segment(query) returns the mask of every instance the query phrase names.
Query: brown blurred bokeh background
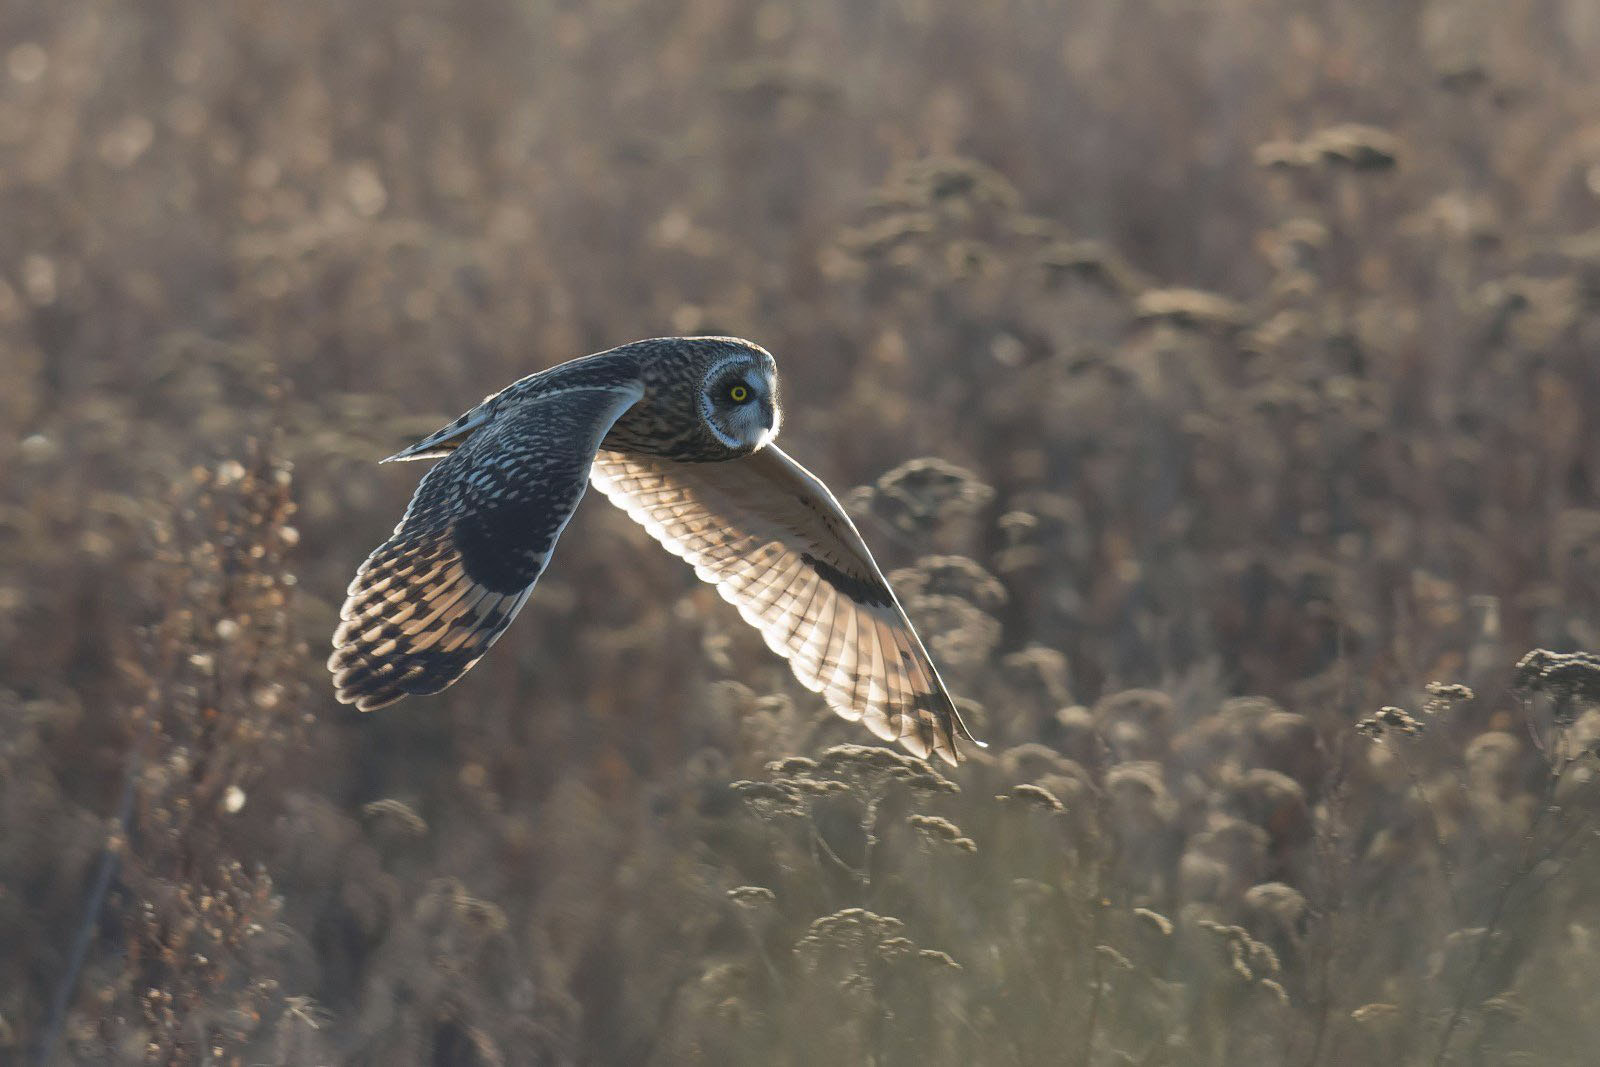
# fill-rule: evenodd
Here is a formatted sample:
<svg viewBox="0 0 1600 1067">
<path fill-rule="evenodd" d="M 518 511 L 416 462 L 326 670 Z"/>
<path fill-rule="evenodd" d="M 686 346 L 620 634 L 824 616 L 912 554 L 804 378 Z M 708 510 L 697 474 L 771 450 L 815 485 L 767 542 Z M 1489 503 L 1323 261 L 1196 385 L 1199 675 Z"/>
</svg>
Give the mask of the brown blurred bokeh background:
<svg viewBox="0 0 1600 1067">
<path fill-rule="evenodd" d="M 1600 867 L 1591 855 L 1600 667 L 1522 655 L 1600 649 L 1600 9 L 1592 0 L 1180 0 L 392 2 L 6 0 L 0 16 L 0 1062 L 226 1064 L 874 1063 L 878 1064 L 1587 1063 L 1600 1036 Z M 720 600 L 596 495 L 581 508 L 528 609 L 493 654 L 452 690 L 364 717 L 334 703 L 322 663 L 345 582 L 402 511 L 418 470 L 373 464 L 516 377 L 646 335 L 732 332 L 771 348 L 784 376 L 784 446 L 847 497 L 989 749 L 939 775 L 851 745 L 870 739 L 826 714 Z"/>
</svg>

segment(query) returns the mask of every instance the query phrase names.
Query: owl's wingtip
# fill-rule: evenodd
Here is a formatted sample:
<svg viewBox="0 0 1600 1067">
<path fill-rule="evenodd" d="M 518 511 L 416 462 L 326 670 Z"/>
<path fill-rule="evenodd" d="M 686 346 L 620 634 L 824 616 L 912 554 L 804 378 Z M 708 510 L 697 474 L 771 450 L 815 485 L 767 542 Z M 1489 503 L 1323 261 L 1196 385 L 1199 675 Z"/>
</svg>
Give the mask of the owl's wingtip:
<svg viewBox="0 0 1600 1067">
<path fill-rule="evenodd" d="M 965 724 L 958 718 L 954 722 L 955 730 L 942 735 L 934 748 L 934 752 L 946 763 L 953 767 L 958 767 L 962 761 L 961 743 L 971 744 L 975 749 L 984 750 L 989 747 L 988 743 L 977 739 L 971 735 Z"/>
<path fill-rule="evenodd" d="M 449 454 L 455 446 L 446 446 L 422 447 L 428 442 L 422 442 L 399 452 L 383 458 L 377 461 L 379 465 L 394 463 L 443 458 Z"/>
<path fill-rule="evenodd" d="M 336 682 L 334 694 L 336 701 L 343 705 L 353 706 L 354 710 L 364 713 L 374 711 L 396 702 L 404 697 L 406 693 L 369 692 L 356 687 L 342 687 Z"/>
</svg>

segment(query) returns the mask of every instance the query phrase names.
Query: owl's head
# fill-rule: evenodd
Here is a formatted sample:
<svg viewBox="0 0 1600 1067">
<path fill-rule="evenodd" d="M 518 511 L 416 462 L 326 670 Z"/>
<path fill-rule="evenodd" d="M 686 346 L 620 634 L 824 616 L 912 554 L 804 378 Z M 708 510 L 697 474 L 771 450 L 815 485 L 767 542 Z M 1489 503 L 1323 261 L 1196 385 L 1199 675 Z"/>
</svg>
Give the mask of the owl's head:
<svg viewBox="0 0 1600 1067">
<path fill-rule="evenodd" d="M 747 341 L 718 338 L 701 380 L 699 402 L 702 418 L 707 428 L 724 446 L 742 451 L 752 451 L 763 447 L 776 436 L 781 421 L 775 361 L 767 351 Z"/>
</svg>

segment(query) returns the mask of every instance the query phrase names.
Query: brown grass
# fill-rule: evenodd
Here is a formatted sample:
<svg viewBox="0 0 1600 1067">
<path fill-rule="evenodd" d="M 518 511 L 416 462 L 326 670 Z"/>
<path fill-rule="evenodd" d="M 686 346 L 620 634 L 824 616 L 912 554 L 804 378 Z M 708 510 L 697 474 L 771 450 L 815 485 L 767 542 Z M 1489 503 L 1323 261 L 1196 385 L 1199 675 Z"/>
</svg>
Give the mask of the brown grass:
<svg viewBox="0 0 1600 1067">
<path fill-rule="evenodd" d="M 1600 716 L 1591 655 L 1600 647 L 1600 26 L 1587 3 L 1022 3 L 488 3 L 0 3 L 0 908 L 0 1060 L 87 1063 L 1465 1064 L 1590 1062 L 1600 953 L 1593 839 Z M 771 347 L 784 370 L 787 447 L 841 490 L 990 748 L 947 776 L 878 749 L 798 687 L 725 605 L 597 498 L 583 506 L 523 619 L 460 686 L 365 718 L 334 703 L 321 663 L 341 590 L 402 509 L 416 473 L 373 463 L 512 379 L 563 359 L 646 335 L 731 331 Z"/>
</svg>

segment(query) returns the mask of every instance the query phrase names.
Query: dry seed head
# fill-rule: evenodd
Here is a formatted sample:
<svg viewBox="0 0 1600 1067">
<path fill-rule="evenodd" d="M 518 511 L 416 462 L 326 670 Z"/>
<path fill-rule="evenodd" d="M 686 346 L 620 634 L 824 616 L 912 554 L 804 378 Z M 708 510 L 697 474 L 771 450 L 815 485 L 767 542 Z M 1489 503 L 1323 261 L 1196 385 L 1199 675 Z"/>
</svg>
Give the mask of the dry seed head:
<svg viewBox="0 0 1600 1067">
<path fill-rule="evenodd" d="M 1008 794 L 997 796 L 998 800 L 1016 800 L 1033 807 L 1052 812 L 1065 812 L 1065 806 L 1052 792 L 1037 785 L 1025 783 L 1014 786 Z"/>
<path fill-rule="evenodd" d="M 806 777 L 797 777 L 788 780 L 787 784 L 800 793 L 811 796 L 822 796 L 846 793 L 850 792 L 850 786 L 843 782 L 830 779 L 818 779 Z"/>
<path fill-rule="evenodd" d="M 912 567 L 896 570 L 889 575 L 890 584 L 898 591 L 902 599 L 920 595 L 951 595 L 958 596 L 985 611 L 992 611 L 1004 605 L 1009 600 L 1004 586 L 977 562 L 965 556 L 925 556 Z"/>
<path fill-rule="evenodd" d="M 935 771 L 929 769 L 920 773 L 912 775 L 903 779 L 906 785 L 912 789 L 927 792 L 959 793 L 959 788 L 951 781 Z"/>
<path fill-rule="evenodd" d="M 1254 150 L 1253 157 L 1256 165 L 1268 170 L 1305 170 L 1316 163 L 1316 153 L 1299 142 L 1284 140 L 1263 143 Z"/>
<path fill-rule="evenodd" d="M 840 744 L 823 751 L 821 765 L 825 770 L 855 768 L 894 772 L 917 773 L 925 771 L 925 765 L 914 758 L 884 747 L 852 744 Z"/>
<path fill-rule="evenodd" d="M 1414 735 L 1421 732 L 1423 728 L 1423 724 L 1401 708 L 1393 706 L 1385 706 L 1380 709 L 1377 717 L 1385 726 L 1394 728 L 1405 734 Z"/>
<path fill-rule="evenodd" d="M 911 815 L 908 820 L 909 824 L 931 837 L 937 837 L 946 840 L 953 840 L 961 836 L 959 827 L 947 819 L 937 816 L 921 815 Z"/>
<path fill-rule="evenodd" d="M 1395 706 L 1384 706 L 1373 716 L 1363 719 L 1356 724 L 1355 729 L 1364 736 L 1376 741 L 1391 731 L 1414 737 L 1420 734 L 1426 726 L 1403 709 Z"/>
<path fill-rule="evenodd" d="M 1348 167 L 1355 171 L 1377 171 L 1393 169 L 1398 164 L 1402 149 L 1400 141 L 1387 131 L 1364 125 L 1350 123 L 1327 128 L 1315 134 L 1304 143 L 1304 147 L 1325 163 Z"/>
<path fill-rule="evenodd" d="M 1526 654 L 1516 666 L 1516 685 L 1534 692 L 1547 692 L 1557 698 L 1558 704 L 1568 704 L 1574 701 L 1585 703 L 1600 703 L 1600 655 L 1579 652 L 1566 654 L 1537 649 Z M 1572 709 L 1562 708 L 1561 714 L 1567 714 Z"/>
<path fill-rule="evenodd" d="M 818 768 L 822 772 L 851 779 L 860 787 L 887 785 L 887 781 L 898 781 L 920 791 L 957 792 L 956 786 L 943 777 L 929 765 L 915 758 L 884 747 L 849 744 L 832 746 L 822 753 Z"/>
<path fill-rule="evenodd" d="M 1468 687 L 1461 684 L 1448 684 L 1436 681 L 1428 682 L 1425 688 L 1429 696 L 1422 709 L 1423 713 L 1430 716 L 1447 714 L 1458 704 L 1474 699 L 1475 693 Z"/>
<path fill-rule="evenodd" d="M 1132 972 L 1136 966 L 1124 955 L 1110 944 L 1096 944 L 1096 952 L 1099 958 L 1118 970 Z"/>
<path fill-rule="evenodd" d="M 1394 1004 L 1384 1003 L 1369 1003 L 1351 1011 L 1350 1016 L 1353 1021 L 1367 1026 L 1391 1022 L 1398 1018 L 1401 1013 L 1400 1008 Z"/>
<path fill-rule="evenodd" d="M 882 475 L 875 484 L 872 502 L 890 515 L 895 524 L 906 530 L 931 529 L 946 520 L 973 513 L 986 505 L 993 497 L 995 491 L 972 472 L 937 458 L 925 457 L 911 460 Z"/>
<path fill-rule="evenodd" d="M 473 897 L 464 893 L 458 893 L 451 900 L 454 911 L 470 923 L 496 933 L 503 933 L 509 928 L 509 922 L 502 908 L 492 902 Z"/>
<path fill-rule="evenodd" d="M 785 775 L 800 775 L 815 771 L 818 767 L 817 761 L 803 756 L 791 756 L 767 763 L 765 768 L 770 774 Z"/>
<path fill-rule="evenodd" d="M 1252 972 L 1258 975 L 1281 973 L 1281 965 L 1276 953 L 1269 945 L 1247 938 L 1244 945 L 1247 954 L 1246 958 Z"/>
<path fill-rule="evenodd" d="M 362 813 L 369 818 L 382 821 L 412 836 L 421 837 L 427 834 L 428 826 L 425 820 L 413 809 L 400 800 L 392 798 L 385 798 L 365 804 L 362 808 Z"/>
<path fill-rule="evenodd" d="M 896 936 L 903 925 L 900 920 L 887 916 L 882 916 L 861 908 L 847 908 L 832 914 L 814 919 L 797 948 L 804 944 L 814 948 L 825 944 L 846 945 L 860 944 L 869 939 L 877 941 L 889 936 Z"/>
<path fill-rule="evenodd" d="M 897 936 L 880 940 L 877 945 L 877 952 L 881 958 L 891 961 L 906 957 L 916 950 L 916 946 L 914 942 L 903 936 Z"/>
<path fill-rule="evenodd" d="M 1150 909 L 1141 907 L 1133 909 L 1133 915 L 1147 925 L 1153 928 L 1162 936 L 1169 936 L 1173 933 L 1174 927 L 1172 921 L 1163 915 Z"/>
<path fill-rule="evenodd" d="M 976 844 L 972 839 L 962 835 L 959 827 L 948 820 L 938 816 L 912 815 L 908 820 L 910 825 L 929 838 L 944 841 L 959 849 L 971 853 L 976 852 Z"/>
<path fill-rule="evenodd" d="M 1497 1017 L 1499 1022 L 1515 1022 L 1528 1016 L 1528 1007 L 1520 1001 L 1515 992 L 1508 991 L 1490 997 L 1481 1003 L 1480 1008 L 1489 1017 Z"/>
<path fill-rule="evenodd" d="M 747 885 L 733 888 L 727 891 L 728 898 L 741 907 L 752 910 L 775 904 L 776 897 L 773 891 L 763 886 Z"/>
<path fill-rule="evenodd" d="M 1221 940 L 1226 953 L 1230 969 L 1244 980 L 1252 982 L 1270 975 L 1280 973 L 1280 964 L 1275 952 L 1267 945 L 1253 940 L 1243 927 L 1221 923 L 1210 919 L 1199 919 L 1196 926 Z"/>
<path fill-rule="evenodd" d="M 1245 309 L 1233 301 L 1219 294 L 1193 289 L 1176 288 L 1151 290 L 1140 295 L 1135 302 L 1136 317 L 1142 322 L 1159 322 L 1186 329 L 1229 331 L 1242 326 L 1249 320 Z"/>
<path fill-rule="evenodd" d="M 766 816 L 803 813 L 804 809 L 799 792 L 791 784 L 741 780 L 732 783 L 730 787 L 759 812 Z"/>
</svg>

